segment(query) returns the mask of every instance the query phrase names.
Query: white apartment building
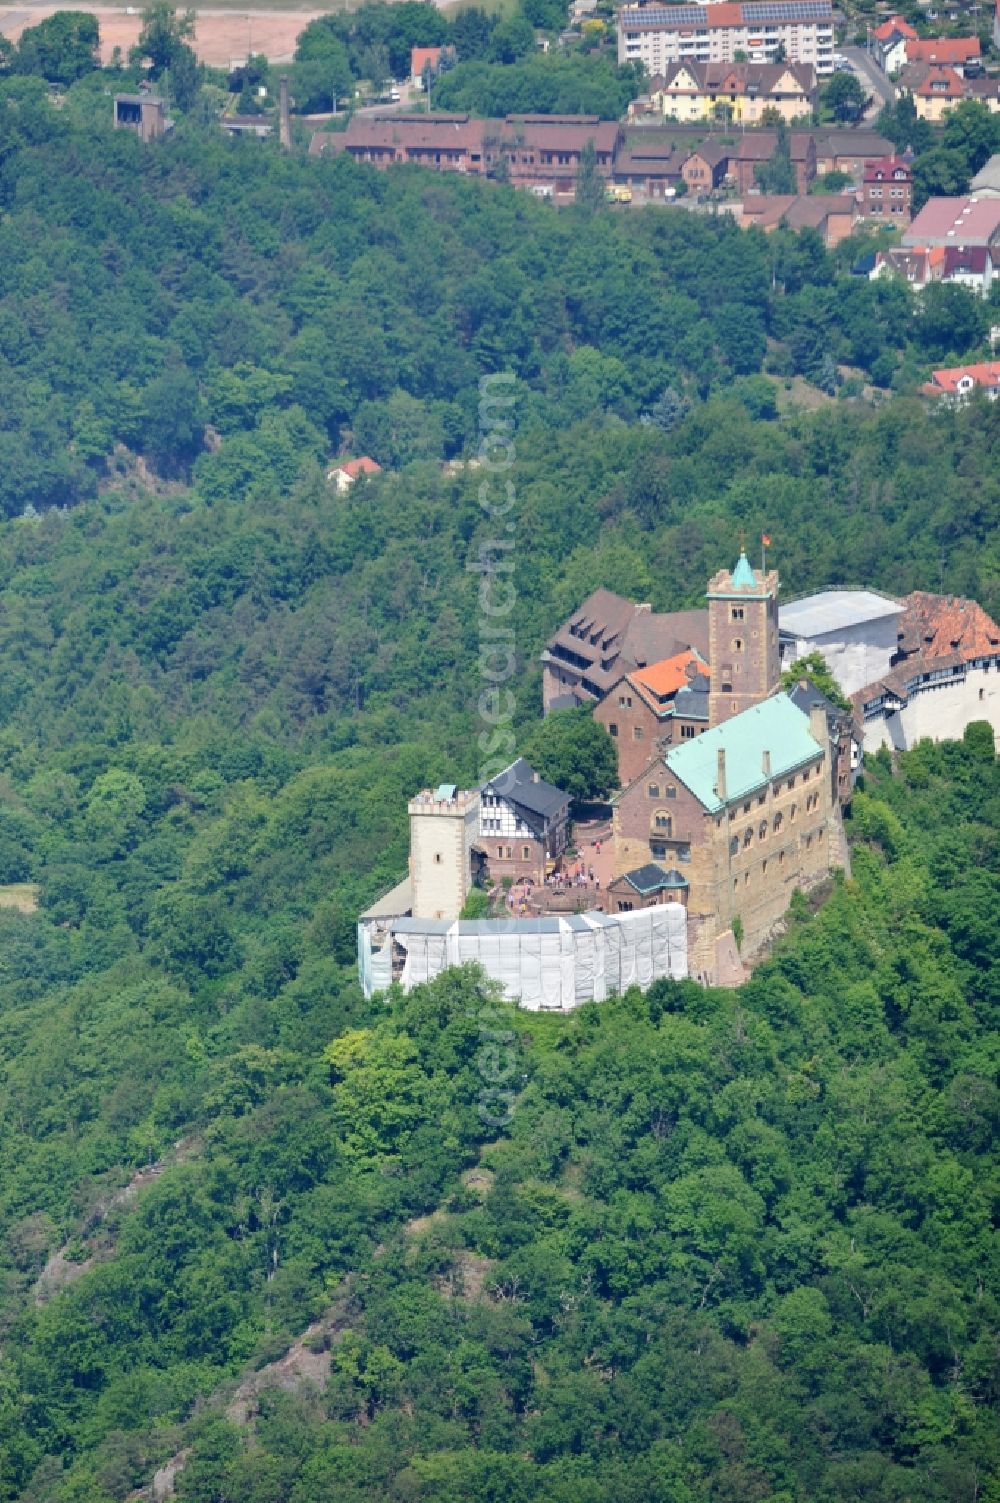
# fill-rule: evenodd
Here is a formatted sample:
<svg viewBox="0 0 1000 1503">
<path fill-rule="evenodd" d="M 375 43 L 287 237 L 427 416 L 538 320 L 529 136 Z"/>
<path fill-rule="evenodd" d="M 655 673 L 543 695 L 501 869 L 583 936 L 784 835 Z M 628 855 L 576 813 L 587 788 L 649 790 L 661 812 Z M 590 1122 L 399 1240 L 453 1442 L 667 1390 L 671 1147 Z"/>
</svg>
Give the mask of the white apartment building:
<svg viewBox="0 0 1000 1503">
<path fill-rule="evenodd" d="M 618 63 L 641 61 L 650 77 L 661 74 L 669 64 L 685 60 L 726 63 L 736 61 L 737 51 L 751 63 L 771 63 L 781 47 L 788 62 L 813 65 L 818 76 L 833 74 L 834 34 L 831 0 L 755 0 L 744 4 L 717 3 L 669 5 L 650 3 L 622 7 L 618 13 Z"/>
</svg>

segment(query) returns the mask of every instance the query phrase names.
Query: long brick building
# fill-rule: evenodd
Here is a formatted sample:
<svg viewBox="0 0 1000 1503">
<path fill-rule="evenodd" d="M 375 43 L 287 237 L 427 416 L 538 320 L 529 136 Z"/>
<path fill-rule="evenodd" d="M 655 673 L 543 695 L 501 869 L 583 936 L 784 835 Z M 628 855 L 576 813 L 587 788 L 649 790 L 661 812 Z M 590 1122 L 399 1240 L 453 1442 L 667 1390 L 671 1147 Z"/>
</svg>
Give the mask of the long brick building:
<svg viewBox="0 0 1000 1503">
<path fill-rule="evenodd" d="M 389 113 L 370 116 L 354 115 L 343 133 L 316 133 L 309 148 L 312 155 L 348 155 L 357 161 L 384 168 L 403 162 L 472 176 L 497 177 L 554 197 L 572 196 L 584 151 L 592 144 L 599 175 L 609 180 L 622 137 L 621 124 L 594 116 L 509 115 L 503 119 L 481 119 L 458 113 L 410 114 Z"/>
</svg>

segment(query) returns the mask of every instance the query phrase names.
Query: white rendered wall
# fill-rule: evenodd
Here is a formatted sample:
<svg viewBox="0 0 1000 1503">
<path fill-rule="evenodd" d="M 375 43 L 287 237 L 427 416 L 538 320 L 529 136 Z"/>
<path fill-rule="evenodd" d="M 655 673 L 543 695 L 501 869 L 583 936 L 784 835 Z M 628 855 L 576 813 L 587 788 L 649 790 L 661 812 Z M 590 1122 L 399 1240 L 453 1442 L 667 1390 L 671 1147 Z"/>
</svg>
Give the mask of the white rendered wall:
<svg viewBox="0 0 1000 1503">
<path fill-rule="evenodd" d="M 864 723 L 864 750 L 871 754 L 884 745 L 900 750 L 909 749 L 921 739 L 937 741 L 961 738 L 967 725 L 975 721 L 988 721 L 997 735 L 1000 731 L 1000 673 L 997 669 L 969 668 L 964 679 L 932 684 L 911 692 L 908 702 L 901 710 L 887 716 L 880 715 Z"/>
</svg>

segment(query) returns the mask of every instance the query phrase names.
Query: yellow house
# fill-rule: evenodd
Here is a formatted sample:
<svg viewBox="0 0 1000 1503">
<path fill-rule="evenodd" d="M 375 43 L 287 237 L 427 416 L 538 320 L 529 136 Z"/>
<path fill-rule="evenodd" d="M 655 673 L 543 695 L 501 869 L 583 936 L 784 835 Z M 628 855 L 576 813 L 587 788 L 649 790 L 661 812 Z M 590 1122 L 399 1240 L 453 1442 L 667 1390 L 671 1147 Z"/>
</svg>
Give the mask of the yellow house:
<svg viewBox="0 0 1000 1503">
<path fill-rule="evenodd" d="M 939 124 L 956 105 L 966 99 L 971 99 L 983 104 L 991 114 L 1000 113 L 1000 84 L 997 79 L 988 77 L 965 78 L 952 66 L 918 63 L 905 68 L 899 78 L 899 90 L 912 96 L 917 118 L 933 124 Z"/>
<path fill-rule="evenodd" d="M 768 64 L 695 62 L 687 60 L 669 65 L 662 78 L 654 79 L 649 98 L 654 112 L 682 123 L 718 121 L 749 125 L 761 124 L 766 112 L 769 121 L 780 118 L 787 123 L 811 119 L 816 104 L 816 75 L 812 65 L 793 63 Z"/>
</svg>

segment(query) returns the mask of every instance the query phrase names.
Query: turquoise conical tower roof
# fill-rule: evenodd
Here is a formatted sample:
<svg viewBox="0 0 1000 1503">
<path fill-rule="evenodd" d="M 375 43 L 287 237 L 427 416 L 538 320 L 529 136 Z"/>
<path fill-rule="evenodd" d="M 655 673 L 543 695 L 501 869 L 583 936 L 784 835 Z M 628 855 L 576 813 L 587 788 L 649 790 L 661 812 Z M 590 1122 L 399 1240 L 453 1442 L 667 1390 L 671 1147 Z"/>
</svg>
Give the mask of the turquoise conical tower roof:
<svg viewBox="0 0 1000 1503">
<path fill-rule="evenodd" d="M 732 585 L 736 588 L 754 588 L 757 583 L 753 570 L 747 558 L 745 551 L 741 551 L 739 559 L 732 575 Z"/>
</svg>

